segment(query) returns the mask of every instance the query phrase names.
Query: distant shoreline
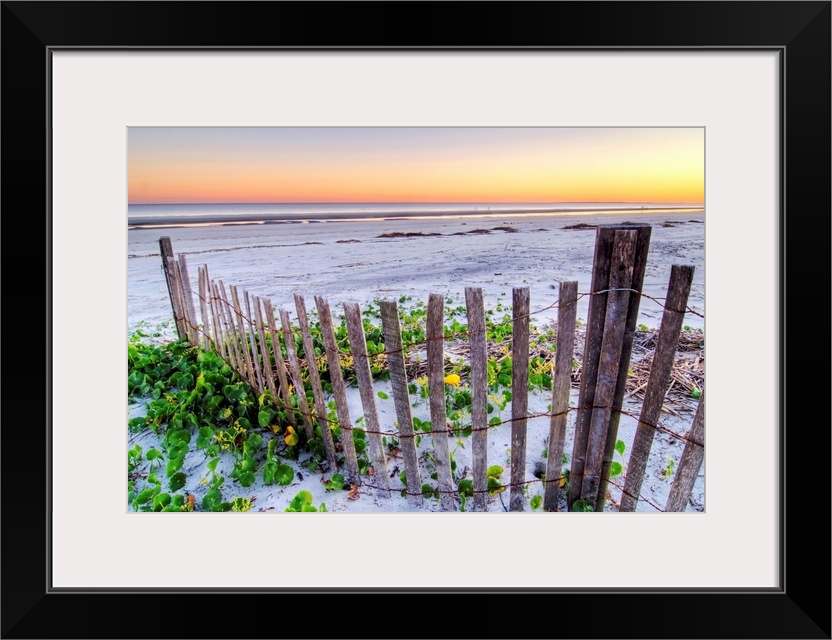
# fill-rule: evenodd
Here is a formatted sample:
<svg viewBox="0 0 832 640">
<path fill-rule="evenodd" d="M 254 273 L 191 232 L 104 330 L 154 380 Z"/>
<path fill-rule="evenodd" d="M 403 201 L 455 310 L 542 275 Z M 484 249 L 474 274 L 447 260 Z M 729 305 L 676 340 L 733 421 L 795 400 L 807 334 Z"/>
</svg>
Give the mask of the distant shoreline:
<svg viewBox="0 0 832 640">
<path fill-rule="evenodd" d="M 532 210 L 516 209 L 505 209 L 492 212 L 479 210 L 439 212 L 433 211 L 384 212 L 331 214 L 326 213 L 305 215 L 278 213 L 273 214 L 255 213 L 248 214 L 188 216 L 186 222 L 179 216 L 156 216 L 128 217 L 128 230 L 171 228 L 201 226 L 228 226 L 270 224 L 299 224 L 335 222 L 388 221 L 423 219 L 493 218 L 509 216 L 519 218 L 561 215 L 632 214 L 642 214 L 697 212 L 705 210 L 703 205 L 691 207 L 627 207 L 582 209 L 569 208 Z"/>
</svg>

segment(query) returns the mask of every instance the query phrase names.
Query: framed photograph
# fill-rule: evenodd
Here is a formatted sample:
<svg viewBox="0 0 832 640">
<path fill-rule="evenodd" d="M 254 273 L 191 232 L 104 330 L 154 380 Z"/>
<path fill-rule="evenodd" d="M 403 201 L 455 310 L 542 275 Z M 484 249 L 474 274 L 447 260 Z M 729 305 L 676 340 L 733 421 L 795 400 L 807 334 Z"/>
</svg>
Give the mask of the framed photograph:
<svg viewBox="0 0 832 640">
<path fill-rule="evenodd" d="M 134 628 L 113 628 L 96 611 L 115 600 L 146 637 L 228 637 L 275 634 L 274 617 L 257 614 L 259 603 L 313 614 L 315 634 L 336 638 L 360 624 L 360 636 L 399 634 L 377 618 L 373 596 L 395 593 L 398 606 L 468 602 L 523 597 L 523 614 L 499 635 L 598 637 L 830 637 L 829 556 L 829 522 L 822 516 L 828 490 L 826 464 L 807 451 L 829 451 L 829 426 L 810 401 L 830 388 L 802 355 L 825 348 L 797 305 L 828 288 L 830 210 L 830 3 L 603 3 L 575 3 L 394 5 L 273 3 L 2 3 L 3 188 L 7 240 L 3 296 L 8 308 L 3 442 L 2 637 L 128 637 Z M 349 131 L 688 130 L 702 132 L 704 165 L 704 285 L 709 357 L 705 507 L 700 513 L 599 513 L 582 518 L 540 513 L 338 513 L 310 516 L 246 513 L 128 514 L 124 498 L 124 328 L 131 328 L 128 304 L 128 223 L 160 195 L 141 190 L 160 176 L 140 176 L 142 132 L 246 129 Z M 190 143 L 176 138 L 147 151 L 164 153 L 170 185 L 186 181 L 171 159 Z M 788 569 L 802 564 L 826 575 L 820 587 Z M 417 615 L 416 635 L 436 636 L 434 622 Z M 189 612 L 157 625 L 146 611 Z M 319 606 L 349 611 L 348 620 L 314 613 Z M 237 626 L 239 614 L 234 596 L 246 599 L 246 628 Z M 379 18 L 401 24 L 412 25 L 379 31 L 369 27 Z M 644 141 L 638 161 L 661 162 Z M 399 162 L 381 140 L 378 154 Z M 477 637 L 499 627 L 474 624 Z M 531 250 L 530 241 L 516 241 L 513 251 Z M 367 167 L 383 183 L 382 167 Z M 597 142 L 605 158 L 616 151 Z M 402 269 L 420 269 L 414 258 Z"/>
</svg>

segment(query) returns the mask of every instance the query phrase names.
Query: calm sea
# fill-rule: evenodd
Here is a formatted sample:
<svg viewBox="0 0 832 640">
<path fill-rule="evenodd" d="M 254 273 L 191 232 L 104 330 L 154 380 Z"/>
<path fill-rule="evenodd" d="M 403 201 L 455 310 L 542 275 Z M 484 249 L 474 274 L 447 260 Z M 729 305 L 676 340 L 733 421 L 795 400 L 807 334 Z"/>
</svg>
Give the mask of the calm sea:
<svg viewBox="0 0 832 640">
<path fill-rule="evenodd" d="M 600 213 L 647 213 L 701 211 L 704 205 L 692 203 L 580 203 L 561 202 L 557 203 L 359 203 L 339 204 L 325 203 L 195 204 L 132 204 L 128 206 L 128 226 L 133 227 L 209 225 L 243 223 L 300 223 L 376 219 L 400 219 L 434 217 L 489 217 L 548 215 L 574 215 Z"/>
</svg>

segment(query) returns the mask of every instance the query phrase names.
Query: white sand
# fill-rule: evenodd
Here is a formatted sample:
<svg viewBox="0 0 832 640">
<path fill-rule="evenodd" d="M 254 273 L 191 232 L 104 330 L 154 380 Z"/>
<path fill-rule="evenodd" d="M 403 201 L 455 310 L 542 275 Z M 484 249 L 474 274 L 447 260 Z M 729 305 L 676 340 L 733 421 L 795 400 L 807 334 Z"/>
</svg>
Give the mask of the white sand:
<svg viewBox="0 0 832 640">
<path fill-rule="evenodd" d="M 618 223 L 626 220 L 653 225 L 643 293 L 663 299 L 673 263 L 696 267 L 689 308 L 704 316 L 704 213 L 674 214 L 444 219 L 251 225 L 130 230 L 128 236 L 128 336 L 138 328 L 153 329 L 166 322 L 158 339 L 173 338 L 172 316 L 158 252 L 158 237 L 170 236 L 175 253 L 186 253 L 194 289 L 198 265 L 207 264 L 210 276 L 269 299 L 295 316 L 292 293 L 303 293 L 311 312 L 313 294 L 328 297 L 334 313 L 341 312 L 343 301 L 365 302 L 404 295 L 427 302 L 428 293 L 442 293 L 463 304 L 465 286 L 483 287 L 486 307 L 511 303 L 512 287 L 530 287 L 532 312 L 557 302 L 557 282 L 577 279 L 579 292 L 589 291 L 596 233 L 594 229 L 563 229 L 570 225 Z M 312 492 L 315 506 L 325 501 L 328 511 L 410 511 L 405 499 L 363 488 L 359 500 L 348 500 L 344 491 L 326 492 L 318 476 L 298 467 L 304 478 L 287 487 L 255 485 L 246 490 L 229 479 L 223 488 L 223 498 L 256 497 L 254 509 L 282 511 L 299 489 Z M 684 443 L 660 432 L 654 442 L 641 494 L 663 509 L 671 482 L 660 473 L 669 457 L 678 463 Z M 548 433 L 548 418 L 529 420 L 526 477 L 532 480 L 536 465 L 546 462 L 542 455 Z M 507 452 L 510 445 L 510 424 L 489 430 L 489 463 L 506 467 L 503 480 L 508 481 Z M 206 475 L 203 452 L 191 452 L 184 465 L 190 476 L 184 490 L 195 494 L 198 502 L 208 488 L 198 482 Z M 639 324 L 659 327 L 662 306 L 644 297 L 640 306 Z M 680 434 L 687 433 L 695 404 L 680 419 L 662 416 L 662 423 Z M 392 398 L 377 401 L 382 428 L 391 428 L 395 415 Z M 704 467 L 694 488 L 688 511 L 704 510 Z M 630 449 L 636 420 L 623 415 L 618 436 Z M 552 395 L 548 392 L 529 397 L 529 412 L 546 411 Z M 470 465 L 470 438 L 455 454 L 460 469 Z M 378 238 L 379 234 L 393 232 L 438 233 L 442 236 Z M 538 326 L 557 318 L 555 308 L 532 316 Z M 490 498 L 489 510 L 502 511 L 509 492 Z M 154 444 L 153 434 L 145 433 L 129 440 L 147 449 Z M 352 419 L 363 414 L 357 392 L 350 393 Z M 495 230 L 483 235 L 457 233 L 505 226 L 517 229 L 516 233 Z M 688 312 L 684 324 L 703 329 L 704 318 Z M 574 414 L 570 415 L 565 452 L 571 457 Z M 588 296 L 579 300 L 578 319 L 586 320 Z M 627 401 L 624 408 L 638 415 L 639 404 Z M 542 484 L 531 484 L 529 496 L 543 492 Z M 438 510 L 437 500 L 425 501 L 424 510 Z M 640 503 L 638 511 L 656 511 L 647 501 Z M 223 457 L 220 468 L 230 473 L 231 461 Z M 618 501 L 621 492 L 611 486 L 612 500 Z M 428 417 L 424 406 L 413 415 Z M 430 449 L 430 438 L 423 439 L 422 448 Z M 390 460 L 389 465 L 403 468 L 401 461 Z M 390 393 L 389 382 L 377 386 Z M 510 404 L 501 415 L 510 417 Z M 399 487 L 397 476 L 390 483 Z"/>
</svg>

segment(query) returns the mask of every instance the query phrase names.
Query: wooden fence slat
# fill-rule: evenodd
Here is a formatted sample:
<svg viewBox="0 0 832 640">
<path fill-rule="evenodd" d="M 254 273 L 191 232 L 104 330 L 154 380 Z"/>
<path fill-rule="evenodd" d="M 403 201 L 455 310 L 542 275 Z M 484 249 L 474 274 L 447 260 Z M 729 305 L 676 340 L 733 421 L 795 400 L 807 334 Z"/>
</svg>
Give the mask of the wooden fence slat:
<svg viewBox="0 0 832 640">
<path fill-rule="evenodd" d="M 444 296 L 440 294 L 430 294 L 428 303 L 426 333 L 427 346 L 429 398 L 434 453 L 440 497 L 441 510 L 454 510 L 453 482 L 450 461 L 448 438 L 450 433 L 446 421 L 444 369 Z"/>
<path fill-rule="evenodd" d="M 595 392 L 593 403 L 582 482 L 581 498 L 586 501 L 598 511 L 603 510 L 605 496 L 598 494 L 600 476 L 607 433 L 618 376 L 630 294 L 629 288 L 632 278 L 636 235 L 635 231 L 616 230 L 611 260 L 610 279 L 604 330 L 601 346 Z"/>
<path fill-rule="evenodd" d="M 206 271 L 204 266 L 198 266 L 198 292 L 200 307 L 200 314 L 202 322 L 202 335 L 201 339 L 203 351 L 208 351 L 212 349 L 212 335 L 211 326 L 209 321 L 208 308 L 208 301 L 206 283 Z"/>
<path fill-rule="evenodd" d="M 315 301 L 325 345 L 325 349 L 336 406 L 337 418 L 341 428 L 341 438 L 345 456 L 348 482 L 354 485 L 360 485 L 360 477 L 353 436 L 353 427 L 349 412 L 340 360 L 340 355 L 335 336 L 329 304 L 326 299 L 316 296 Z"/>
<path fill-rule="evenodd" d="M 563 458 L 571 388 L 571 373 L 574 348 L 577 307 L 577 281 L 560 282 L 559 289 L 557 337 L 554 372 L 553 377 L 552 414 L 550 421 L 547 464 L 545 475 L 546 481 L 543 506 L 544 510 L 552 512 L 557 511 L 560 494 L 560 481 L 562 476 Z"/>
<path fill-rule="evenodd" d="M 177 331 L 178 335 L 181 340 L 189 340 L 189 336 L 185 317 L 184 304 L 179 277 L 179 271 L 177 263 L 174 258 L 170 257 L 166 259 L 167 268 L 170 278 L 170 286 L 171 300 L 174 311 L 174 320 L 177 327 Z"/>
<path fill-rule="evenodd" d="M 252 363 L 251 356 L 247 343 L 247 333 L 240 302 L 236 286 L 230 284 L 229 288 L 232 296 L 233 306 L 232 313 L 233 317 L 236 322 L 240 344 L 240 351 L 242 352 L 245 363 L 245 376 L 253 388 L 257 386 Z"/>
<path fill-rule="evenodd" d="M 318 423 L 321 429 L 323 443 L 331 473 L 337 471 L 337 460 L 332 433 L 327 415 L 326 402 L 320 378 L 305 302 L 303 296 L 299 294 L 294 294 L 295 304 L 312 388 L 316 414 L 318 418 Z"/>
<path fill-rule="evenodd" d="M 471 415 L 472 437 L 472 446 L 473 502 L 475 511 L 487 511 L 487 447 L 488 439 L 487 394 L 488 390 L 487 379 L 487 351 L 485 317 L 482 288 L 466 287 L 465 291 L 470 352 L 472 411 Z"/>
<path fill-rule="evenodd" d="M 630 299 L 623 341 L 622 353 L 619 365 L 618 381 L 612 405 L 612 411 L 608 428 L 598 495 L 605 496 L 608 487 L 611 469 L 614 458 L 622 407 L 625 394 L 640 303 L 651 233 L 651 225 L 644 223 L 632 223 L 620 228 L 637 231 L 634 260 Z"/>
<path fill-rule="evenodd" d="M 236 325 L 233 318 L 233 312 L 227 291 L 224 283 L 221 279 L 218 284 L 221 295 L 219 302 L 226 329 L 226 334 L 229 338 L 230 348 L 233 352 L 234 367 L 239 377 L 244 379 L 246 375 L 239 346 L 239 339 L 237 333 Z"/>
<path fill-rule="evenodd" d="M 421 475 L 419 470 L 417 450 L 415 440 L 401 334 L 400 320 L 396 301 L 380 301 L 380 309 L 385 346 L 399 431 L 399 440 L 402 451 L 407 484 L 406 491 L 409 503 L 414 506 L 420 506 L 423 502 L 421 491 Z"/>
<path fill-rule="evenodd" d="M 512 392 L 511 463 L 510 475 L 511 481 L 509 507 L 510 511 L 523 511 L 525 498 L 524 492 L 525 480 L 528 402 L 529 362 L 529 317 L 530 303 L 529 288 L 513 288 L 512 374 Z"/>
<path fill-rule="evenodd" d="M 160 253 L 163 270 L 167 287 L 177 333 L 179 339 L 185 338 L 181 320 L 181 314 L 178 310 L 177 295 L 172 282 L 173 276 L 173 268 L 169 260 L 174 260 L 174 254 L 170 237 L 164 236 L 159 238 Z"/>
<path fill-rule="evenodd" d="M 296 426 L 296 422 L 291 394 L 289 388 L 289 384 L 286 364 L 282 354 L 281 344 L 273 311 L 274 307 L 269 299 L 264 299 L 263 303 L 271 337 L 273 354 L 275 358 L 275 367 L 277 371 L 278 379 L 280 386 L 280 393 L 284 403 L 286 418 L 290 425 Z"/>
<path fill-rule="evenodd" d="M 262 394 L 265 389 L 263 374 L 260 366 L 258 349 L 256 341 L 256 334 L 249 293 L 243 290 L 246 309 L 246 323 L 248 326 L 248 333 L 253 364 L 257 382 L 257 388 L 258 394 Z"/>
<path fill-rule="evenodd" d="M 653 355 L 648 382 L 637 428 L 627 466 L 627 470 L 621 502 L 620 511 L 635 511 L 656 427 L 667 390 L 675 358 L 694 270 L 693 266 L 673 265 L 671 269 L 670 281 L 655 351 Z"/>
<path fill-rule="evenodd" d="M 591 415 L 592 410 L 607 302 L 607 293 L 598 293 L 608 289 L 610 274 L 610 262 L 614 236 L 614 230 L 600 225 L 597 229 L 588 311 L 587 328 L 581 368 L 581 380 L 576 417 L 568 496 L 568 505 L 570 509 L 575 501 L 580 498 Z"/>
<path fill-rule="evenodd" d="M 209 307 L 211 314 L 214 328 L 215 346 L 218 350 L 217 352 L 222 358 L 226 362 L 231 365 L 233 361 L 230 352 L 226 352 L 227 338 L 223 329 L 223 324 L 219 307 L 219 295 L 217 287 L 213 281 L 208 279 L 208 287 L 210 292 Z"/>
<path fill-rule="evenodd" d="M 665 510 L 667 512 L 681 512 L 685 510 L 698 474 L 704 459 L 704 389 L 693 420 L 691 429 L 687 436 L 686 442 L 669 495 Z"/>
<path fill-rule="evenodd" d="M 389 483 L 387 467 L 383 446 L 374 392 L 372 376 L 360 308 L 357 303 L 344 303 L 344 308 L 349 341 L 354 363 L 367 431 L 367 438 L 375 474 L 374 485 L 389 491 Z"/>
<path fill-rule="evenodd" d="M 293 382 L 299 410 L 300 410 L 306 434 L 308 439 L 314 438 L 314 429 L 308 404 L 304 382 L 302 376 L 296 351 L 290 318 L 286 310 L 280 309 L 279 311 L 289 367 L 289 371 Z"/>
<path fill-rule="evenodd" d="M 199 346 L 199 332 L 197 319 L 193 299 L 193 294 L 186 256 L 185 254 L 179 254 L 178 259 L 182 285 L 182 293 L 185 304 L 185 310 L 191 344 Z"/>
<path fill-rule="evenodd" d="M 256 328 L 260 343 L 260 351 L 262 359 L 262 369 L 265 381 L 270 393 L 273 403 L 277 406 L 279 406 L 278 394 L 274 379 L 273 370 L 269 356 L 268 345 L 264 329 L 260 300 L 258 296 L 253 296 L 254 314 Z"/>
</svg>

